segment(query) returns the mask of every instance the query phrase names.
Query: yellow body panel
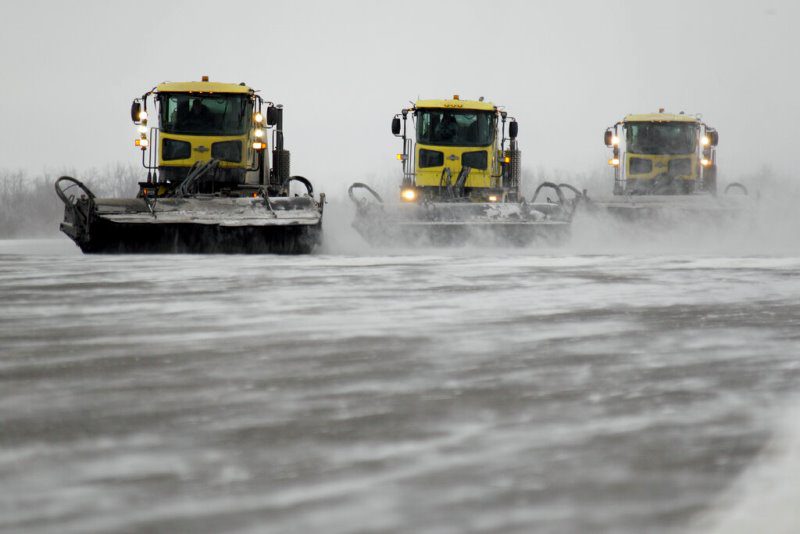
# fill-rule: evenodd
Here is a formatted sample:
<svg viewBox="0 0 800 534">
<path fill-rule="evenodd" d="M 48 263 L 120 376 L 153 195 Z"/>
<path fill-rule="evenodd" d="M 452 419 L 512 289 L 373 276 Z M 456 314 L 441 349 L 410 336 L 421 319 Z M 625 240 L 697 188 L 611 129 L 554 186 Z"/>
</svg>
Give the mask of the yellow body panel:
<svg viewBox="0 0 800 534">
<path fill-rule="evenodd" d="M 208 161 L 212 156 L 212 144 L 227 141 L 242 141 L 242 159 L 238 162 L 220 161 L 220 167 L 227 168 L 245 168 L 250 167 L 254 159 L 250 132 L 239 135 L 198 135 L 165 133 L 163 131 L 159 133 L 158 166 L 169 167 L 187 167 L 197 162 Z M 249 86 L 239 84 L 201 81 L 193 81 L 189 82 L 163 82 L 156 87 L 156 91 L 162 93 L 193 93 L 216 94 L 250 94 L 254 92 Z M 164 139 L 188 142 L 191 144 L 191 154 L 189 158 L 164 160 L 162 146 Z"/>
<path fill-rule="evenodd" d="M 472 169 L 465 183 L 465 187 L 474 188 L 482 188 L 497 187 L 496 179 L 492 179 L 493 159 L 493 145 L 482 147 L 455 147 L 417 144 L 415 150 L 416 171 L 415 182 L 418 187 L 439 187 L 444 167 L 450 168 L 453 183 L 455 182 L 462 167 L 461 162 L 461 157 L 464 152 L 488 151 L 487 158 L 488 165 L 486 170 Z M 444 153 L 444 163 L 442 166 L 419 168 L 419 149 L 435 150 Z"/>
<path fill-rule="evenodd" d="M 196 82 L 163 82 L 156 87 L 157 92 L 173 92 L 190 93 L 194 92 L 207 93 L 228 93 L 247 94 L 253 92 L 253 88 L 237 84 L 226 83 L 194 81 Z"/>
<path fill-rule="evenodd" d="M 667 172 L 670 160 L 687 159 L 691 160 L 690 168 L 691 172 L 687 174 L 679 175 L 678 178 L 686 180 L 696 180 L 698 176 L 698 157 L 696 153 L 673 155 L 660 155 L 638 154 L 627 152 L 625 156 L 626 175 L 628 180 L 651 180 L 662 174 Z M 644 159 L 652 161 L 652 168 L 650 172 L 646 173 L 632 173 L 630 169 L 630 160 L 634 158 Z"/>
<path fill-rule="evenodd" d="M 648 114 L 633 114 L 627 115 L 622 122 L 676 122 L 699 123 L 699 119 L 695 117 L 683 114 L 657 113 L 652 113 Z"/>
<path fill-rule="evenodd" d="M 418 109 L 422 108 L 453 109 L 477 110 L 494 111 L 496 108 L 494 104 L 490 102 L 484 102 L 469 100 L 464 100 L 446 99 L 444 100 L 418 100 L 414 106 Z"/>
<path fill-rule="evenodd" d="M 249 133 L 232 136 L 196 135 L 161 133 L 159 137 L 159 146 L 167 138 L 191 143 L 190 158 L 164 160 L 162 147 L 158 146 L 158 166 L 163 167 L 187 167 L 197 162 L 208 161 L 211 157 L 213 143 L 238 140 L 242 142 L 242 160 L 238 162 L 220 161 L 220 167 L 227 168 L 248 168 L 253 160 L 253 151 L 251 146 Z"/>
<path fill-rule="evenodd" d="M 493 143 L 482 147 L 467 147 L 428 145 L 416 143 L 415 149 L 415 185 L 419 187 L 439 187 L 444 168 L 450 168 L 453 183 L 455 182 L 462 167 L 461 161 L 462 155 L 466 152 L 487 151 L 487 170 L 472 168 L 464 186 L 470 188 L 494 188 L 500 186 L 500 176 L 493 176 L 493 171 L 499 168 L 497 146 L 497 133 L 495 133 Z M 415 109 L 446 109 L 496 112 L 497 108 L 492 102 L 455 99 L 428 99 L 415 102 Z M 420 168 L 419 163 L 419 149 L 435 150 L 444 153 L 444 164 L 440 166 Z"/>
</svg>

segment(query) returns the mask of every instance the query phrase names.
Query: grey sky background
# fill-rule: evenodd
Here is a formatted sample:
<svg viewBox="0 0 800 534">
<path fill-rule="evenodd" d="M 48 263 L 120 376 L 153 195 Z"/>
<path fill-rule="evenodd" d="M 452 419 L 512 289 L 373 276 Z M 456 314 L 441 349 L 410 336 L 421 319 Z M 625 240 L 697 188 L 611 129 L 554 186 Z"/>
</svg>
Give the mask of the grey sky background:
<svg viewBox="0 0 800 534">
<path fill-rule="evenodd" d="M 55 172 L 139 161 L 140 154 L 133 146 L 135 130 L 129 119 L 130 100 L 162 81 L 194 80 L 207 73 L 213 81 L 246 82 L 268 99 L 285 105 L 287 146 L 292 152 L 292 171 L 310 177 L 321 190 L 338 195 L 343 184 L 396 173 L 399 141 L 390 134 L 390 119 L 412 99 L 445 97 L 485 98 L 505 107 L 519 122 L 525 168 L 585 172 L 605 168 L 608 152 L 601 140 L 604 129 L 630 112 L 667 111 L 697 113 L 720 131 L 720 179 L 732 179 L 767 164 L 781 172 L 792 172 L 800 110 L 798 91 L 800 2 L 772 0 L 760 1 L 518 1 L 488 2 L 431 0 L 394 2 L 350 1 L 237 2 L 171 1 L 4 2 L 0 50 L 3 127 L 0 131 L 0 169 Z"/>
</svg>

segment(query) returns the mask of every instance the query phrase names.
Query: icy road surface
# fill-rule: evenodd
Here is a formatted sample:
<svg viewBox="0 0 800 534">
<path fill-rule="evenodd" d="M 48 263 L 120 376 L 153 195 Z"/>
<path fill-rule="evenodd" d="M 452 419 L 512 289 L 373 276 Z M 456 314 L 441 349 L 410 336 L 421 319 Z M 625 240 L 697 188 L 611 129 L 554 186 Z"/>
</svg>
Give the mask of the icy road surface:
<svg viewBox="0 0 800 534">
<path fill-rule="evenodd" d="M 303 257 L 245 256 L 84 256 L 64 237 L 51 241 L 0 241 L 0 530 L 11 532 L 520 532 L 798 532 L 800 411 L 794 395 L 800 384 L 800 255 L 730 255 L 702 252 L 597 254 L 577 251 L 399 251 L 326 253 Z"/>
</svg>

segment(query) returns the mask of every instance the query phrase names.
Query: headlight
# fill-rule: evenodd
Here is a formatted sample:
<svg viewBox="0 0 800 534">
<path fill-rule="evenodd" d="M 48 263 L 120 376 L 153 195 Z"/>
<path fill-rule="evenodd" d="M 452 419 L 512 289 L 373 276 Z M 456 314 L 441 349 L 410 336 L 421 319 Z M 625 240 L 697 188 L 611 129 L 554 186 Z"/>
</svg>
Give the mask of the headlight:
<svg viewBox="0 0 800 534">
<path fill-rule="evenodd" d="M 404 201 L 411 202 L 417 199 L 417 192 L 413 189 L 405 189 L 401 192 L 401 196 Z"/>
</svg>

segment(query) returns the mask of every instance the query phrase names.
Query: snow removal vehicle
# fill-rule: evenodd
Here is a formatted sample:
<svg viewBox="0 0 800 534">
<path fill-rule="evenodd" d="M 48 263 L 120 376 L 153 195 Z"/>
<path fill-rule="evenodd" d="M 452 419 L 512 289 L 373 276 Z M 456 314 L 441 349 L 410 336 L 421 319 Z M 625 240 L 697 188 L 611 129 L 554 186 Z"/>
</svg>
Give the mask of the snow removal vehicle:
<svg viewBox="0 0 800 534">
<path fill-rule="evenodd" d="M 356 205 L 354 228 L 369 242 L 376 245 L 415 244 L 460 244 L 485 238 L 491 242 L 525 244 L 538 240 L 553 242 L 567 236 L 579 193 L 573 187 L 569 195 L 557 184 L 546 182 L 538 187 L 531 201 L 526 201 L 521 192 L 521 152 L 517 146 L 518 122 L 501 108 L 483 100 L 462 100 L 457 95 L 445 100 L 420 100 L 394 117 L 392 121 L 392 133 L 402 139 L 402 152 L 396 155 L 402 166 L 402 180 L 395 200 L 385 203 L 380 194 L 366 184 L 354 183 L 347 192 Z M 545 190 L 554 195 L 554 199 L 538 200 Z"/>
<path fill-rule="evenodd" d="M 616 215 L 633 218 L 671 213 L 699 213 L 737 211 L 741 206 L 740 198 L 748 192 L 741 184 L 733 183 L 726 187 L 724 196 L 718 196 L 716 147 L 719 141 L 718 131 L 702 121 L 701 116 L 665 113 L 663 108 L 657 113 L 628 115 L 605 131 L 604 142 L 612 151 L 608 164 L 614 169 L 613 197 L 591 199 L 589 206 L 603 208 Z"/>
<path fill-rule="evenodd" d="M 204 76 L 200 82 L 164 82 L 132 102 L 131 117 L 138 129 L 135 145 L 141 152 L 143 165 L 148 171 L 135 198 L 97 198 L 83 182 L 71 177 L 61 177 L 55 182 L 56 192 L 65 205 L 65 216 L 60 228 L 86 253 L 308 253 L 320 242 L 324 199 L 324 193 L 315 200 L 312 185 L 305 177 L 290 175 L 290 153 L 284 149 L 283 108 L 261 98 L 254 89 L 244 84 L 216 83 Z M 301 195 L 290 195 L 290 187 L 297 183 L 306 191 Z M 272 150 L 271 159 L 266 148 L 269 139 Z"/>
</svg>

